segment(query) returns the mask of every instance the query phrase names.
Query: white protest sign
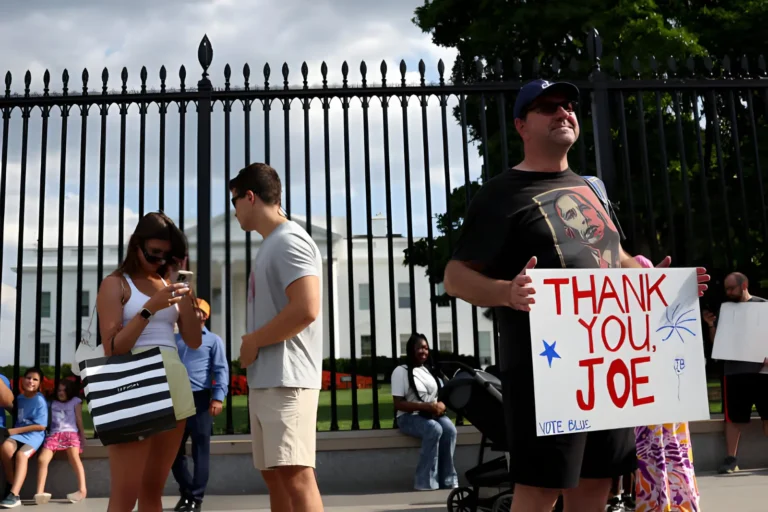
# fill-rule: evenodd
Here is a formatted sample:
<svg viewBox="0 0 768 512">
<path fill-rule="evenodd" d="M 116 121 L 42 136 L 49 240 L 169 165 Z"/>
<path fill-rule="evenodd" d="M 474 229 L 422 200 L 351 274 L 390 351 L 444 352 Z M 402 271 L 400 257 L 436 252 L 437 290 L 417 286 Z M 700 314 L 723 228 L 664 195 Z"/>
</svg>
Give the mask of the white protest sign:
<svg viewBox="0 0 768 512">
<path fill-rule="evenodd" d="M 723 303 L 718 316 L 717 327 L 712 354 L 712 359 L 763 363 L 768 354 L 768 302 L 736 303 Z"/>
<path fill-rule="evenodd" d="M 536 293 L 530 316 L 537 430 L 538 436 L 710 419 L 703 345 L 695 269 L 539 269 L 529 271 Z"/>
</svg>

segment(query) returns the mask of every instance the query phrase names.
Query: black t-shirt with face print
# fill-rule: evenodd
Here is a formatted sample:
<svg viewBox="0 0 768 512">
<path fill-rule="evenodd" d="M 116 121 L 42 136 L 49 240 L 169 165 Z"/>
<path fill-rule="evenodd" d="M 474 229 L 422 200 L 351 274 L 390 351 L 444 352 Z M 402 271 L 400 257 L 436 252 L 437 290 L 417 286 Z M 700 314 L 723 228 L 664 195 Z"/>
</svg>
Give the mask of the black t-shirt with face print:
<svg viewBox="0 0 768 512">
<path fill-rule="evenodd" d="M 453 259 L 478 264 L 483 274 L 494 279 L 511 280 L 519 274 L 531 257 L 537 256 L 537 268 L 615 268 L 620 266 L 620 236 L 615 224 L 596 195 L 582 177 L 569 170 L 558 172 L 534 172 L 511 169 L 489 180 L 472 200 L 462 227 Z M 500 330 L 500 369 L 504 371 L 532 367 L 529 313 L 502 307 L 495 308 Z"/>
</svg>

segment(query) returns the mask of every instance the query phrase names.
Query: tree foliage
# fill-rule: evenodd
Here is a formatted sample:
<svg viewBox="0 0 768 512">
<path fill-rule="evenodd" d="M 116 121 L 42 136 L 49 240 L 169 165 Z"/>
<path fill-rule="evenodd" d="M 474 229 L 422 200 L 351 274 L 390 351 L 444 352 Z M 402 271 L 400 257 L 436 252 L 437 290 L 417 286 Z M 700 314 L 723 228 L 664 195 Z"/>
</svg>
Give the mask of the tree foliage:
<svg viewBox="0 0 768 512">
<path fill-rule="evenodd" d="M 768 104 L 762 91 L 719 91 L 703 88 L 694 94 L 689 89 L 676 96 L 665 91 L 611 92 L 613 153 L 618 185 L 613 197 L 620 205 L 620 216 L 630 250 L 655 257 L 671 252 L 678 264 L 707 264 L 716 276 L 736 268 L 749 274 L 754 280 L 768 280 L 764 250 L 766 235 L 765 195 L 759 164 L 768 158 Z M 736 73 L 747 74 L 739 65 L 743 55 L 752 72 L 766 72 L 756 67 L 768 37 L 762 28 L 768 20 L 768 2 L 753 0 L 654 1 L 562 0 L 428 0 L 415 11 L 413 22 L 432 37 L 435 44 L 459 51 L 452 68 L 452 81 L 474 82 L 485 80 L 525 81 L 536 76 L 586 82 L 596 66 L 586 46 L 588 30 L 597 29 L 602 41 L 602 67 L 613 79 L 695 77 L 732 78 Z M 503 141 L 499 121 L 501 95 L 486 95 L 486 138 L 482 135 L 480 97 L 467 97 L 467 122 L 471 138 L 488 157 L 485 171 L 489 177 L 503 170 L 505 160 L 511 166 L 522 158 L 522 149 L 512 122 L 513 94 L 506 94 L 504 98 L 507 138 Z M 440 283 L 449 255 L 447 236 L 456 239 L 467 204 L 467 191 L 463 186 L 450 191 L 451 227 L 440 214 L 436 218 L 437 236 L 430 242 L 422 239 L 404 253 L 406 262 L 423 267 L 433 283 Z M 571 156 L 571 166 L 583 174 L 596 174 L 590 105 L 582 99 L 580 116 L 582 135 Z M 469 196 L 477 190 L 480 182 L 472 182 Z M 692 57 L 694 68 L 686 67 Z"/>
</svg>

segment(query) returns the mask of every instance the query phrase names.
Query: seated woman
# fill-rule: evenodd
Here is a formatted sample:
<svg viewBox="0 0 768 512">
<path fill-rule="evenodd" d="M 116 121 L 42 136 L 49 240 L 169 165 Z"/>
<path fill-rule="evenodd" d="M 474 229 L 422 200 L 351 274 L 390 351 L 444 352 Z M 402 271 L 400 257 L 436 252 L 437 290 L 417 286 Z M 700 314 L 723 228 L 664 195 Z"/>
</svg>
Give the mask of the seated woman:
<svg viewBox="0 0 768 512">
<path fill-rule="evenodd" d="M 422 439 L 422 444 L 415 476 L 415 490 L 449 489 L 458 487 L 458 480 L 453 460 L 457 433 L 454 424 L 445 414 L 446 406 L 437 400 L 438 391 L 443 384 L 438 371 L 432 366 L 427 339 L 423 334 L 413 334 L 406 344 L 407 365 L 398 366 L 392 373 L 392 393 L 397 416 L 397 425 L 404 434 Z"/>
</svg>

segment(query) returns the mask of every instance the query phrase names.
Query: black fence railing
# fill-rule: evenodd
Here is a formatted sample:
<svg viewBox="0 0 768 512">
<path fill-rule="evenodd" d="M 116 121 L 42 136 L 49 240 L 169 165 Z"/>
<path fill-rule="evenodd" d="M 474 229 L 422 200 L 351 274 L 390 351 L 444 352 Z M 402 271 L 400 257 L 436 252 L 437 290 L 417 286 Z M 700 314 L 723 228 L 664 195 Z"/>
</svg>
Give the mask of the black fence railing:
<svg viewBox="0 0 768 512">
<path fill-rule="evenodd" d="M 716 278 L 703 307 L 713 309 L 720 302 L 718 279 L 735 268 L 751 276 L 756 288 L 768 283 L 764 259 L 768 228 L 761 163 L 767 156 L 768 94 L 765 59 L 743 59 L 737 69 L 729 59 L 641 60 L 603 62 L 599 35 L 594 30 L 587 39 L 585 60 L 534 62 L 531 76 L 521 76 L 522 63 L 457 62 L 449 80 L 442 60 L 429 70 L 423 61 L 414 69 L 401 62 L 392 78 L 384 61 L 373 78 L 364 62 L 353 77 L 346 62 L 337 76 L 323 62 L 317 77 L 304 62 L 298 76 L 284 63 L 276 83 L 267 64 L 256 88 L 247 63 L 237 86 L 229 64 L 223 70 L 223 87 L 215 87 L 208 74 L 214 55 L 207 36 L 198 47 L 202 77 L 190 88 L 182 65 L 176 90 L 168 87 L 166 68 L 159 71 L 160 89 L 150 91 L 145 67 L 135 85 L 123 68 L 118 91 L 110 88 L 110 74 L 105 68 L 96 91 L 86 69 L 77 88 L 64 70 L 59 92 L 52 91 L 50 74 L 45 71 L 42 93 L 33 93 L 31 73 L 23 77 L 23 93 L 12 93 L 14 81 L 8 71 L 0 104 L 2 132 L 0 199 L 2 251 L 0 255 L 2 346 L 7 374 L 17 383 L 22 369 L 33 364 L 47 367 L 49 390 L 68 375 L 76 344 L 83 336 L 102 278 L 117 266 L 137 218 L 152 209 L 165 210 L 189 235 L 198 295 L 213 304 L 212 328 L 223 337 L 233 376 L 224 414 L 216 423 L 217 433 L 248 431 L 246 385 L 235 356 L 244 327 L 245 282 L 258 241 L 233 228 L 226 182 L 239 168 L 255 160 L 271 163 L 283 177 L 285 210 L 320 242 L 325 264 L 324 332 L 326 361 L 318 428 L 327 430 L 389 427 L 393 413 L 387 382 L 410 332 L 425 332 L 442 358 L 462 359 L 476 366 L 496 363 L 499 336 L 493 315 L 445 296 L 441 276 L 469 200 L 481 182 L 522 158 L 510 110 L 518 90 L 529 78 L 569 79 L 582 89 L 579 116 L 582 132 L 571 161 L 580 172 L 600 176 L 619 205 L 629 251 L 658 259 L 669 252 L 677 265 L 705 264 Z M 329 82 L 340 75 L 340 86 Z"/>
</svg>

